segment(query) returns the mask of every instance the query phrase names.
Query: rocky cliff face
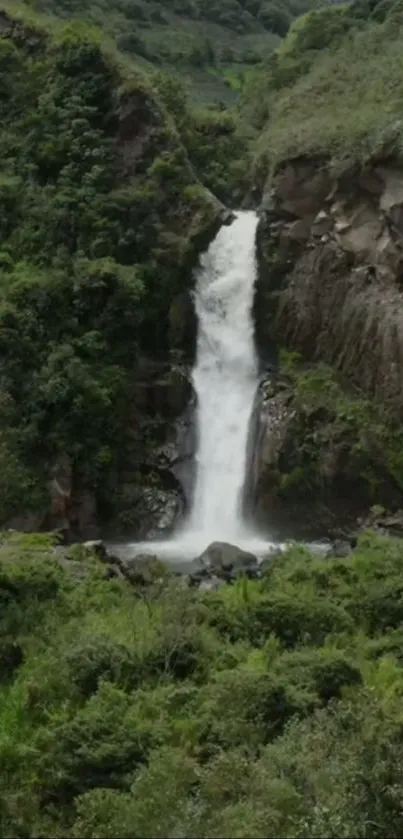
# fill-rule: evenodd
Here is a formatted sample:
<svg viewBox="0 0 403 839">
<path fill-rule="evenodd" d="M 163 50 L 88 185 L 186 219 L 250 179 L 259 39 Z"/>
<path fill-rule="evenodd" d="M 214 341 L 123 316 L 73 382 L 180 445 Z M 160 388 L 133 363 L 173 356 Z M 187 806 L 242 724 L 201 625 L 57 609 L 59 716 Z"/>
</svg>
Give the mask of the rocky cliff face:
<svg viewBox="0 0 403 839">
<path fill-rule="evenodd" d="M 262 357 L 270 353 L 273 344 L 298 352 L 310 368 L 300 367 L 278 391 L 270 379 L 262 387 L 260 402 L 260 424 L 255 463 L 255 512 L 262 523 L 285 521 L 298 532 L 316 534 L 359 512 L 375 500 L 396 506 L 402 499 L 400 419 L 403 405 L 403 183 L 403 170 L 392 160 L 372 160 L 365 166 L 340 167 L 337 172 L 327 160 L 297 159 L 288 162 L 276 173 L 263 198 L 257 244 L 260 272 L 255 307 L 257 337 Z"/>
<path fill-rule="evenodd" d="M 258 338 L 263 350 L 268 337 L 301 353 L 305 359 L 326 361 L 368 395 L 387 403 L 393 411 L 399 412 L 403 405 L 403 379 L 400 372 L 403 355 L 403 173 L 392 161 L 372 162 L 360 170 L 355 167 L 334 173 L 326 161 L 296 160 L 290 162 L 277 173 L 263 200 L 258 238 L 261 275 L 256 304 Z"/>
</svg>

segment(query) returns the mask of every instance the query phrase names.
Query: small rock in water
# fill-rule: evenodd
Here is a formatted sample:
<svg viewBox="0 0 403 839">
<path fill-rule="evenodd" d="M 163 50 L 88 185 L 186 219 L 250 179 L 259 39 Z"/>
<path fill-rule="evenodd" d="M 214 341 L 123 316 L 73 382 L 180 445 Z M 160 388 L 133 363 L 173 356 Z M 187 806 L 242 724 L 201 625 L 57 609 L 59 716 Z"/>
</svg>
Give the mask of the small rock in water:
<svg viewBox="0 0 403 839">
<path fill-rule="evenodd" d="M 335 541 L 325 555 L 325 558 L 343 558 L 349 556 L 352 552 L 352 547 L 349 541 L 340 539 Z"/>
<path fill-rule="evenodd" d="M 100 560 L 105 562 L 109 559 L 107 550 L 105 545 L 102 540 L 91 540 L 93 541 L 88 541 L 83 544 L 84 549 L 85 549 L 90 553 L 95 554 Z"/>
<path fill-rule="evenodd" d="M 214 575 L 201 581 L 198 587 L 200 591 L 213 591 L 217 590 L 226 585 L 226 581 L 223 579 Z"/>
<path fill-rule="evenodd" d="M 214 575 L 228 580 L 237 576 L 243 573 L 249 576 L 257 576 L 258 570 L 258 561 L 256 556 L 237 547 L 228 543 L 222 542 L 214 542 L 209 545 L 196 561 L 201 566 L 207 569 Z"/>
</svg>

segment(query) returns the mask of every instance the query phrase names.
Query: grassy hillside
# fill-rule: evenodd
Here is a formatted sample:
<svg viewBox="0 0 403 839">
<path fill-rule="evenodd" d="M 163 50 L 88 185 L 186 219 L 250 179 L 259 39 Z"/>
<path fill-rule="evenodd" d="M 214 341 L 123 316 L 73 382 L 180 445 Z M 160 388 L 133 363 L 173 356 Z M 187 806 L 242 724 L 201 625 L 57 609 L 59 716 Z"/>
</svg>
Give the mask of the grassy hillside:
<svg viewBox="0 0 403 839">
<path fill-rule="evenodd" d="M 344 559 L 321 559 L 296 546 L 271 564 L 261 581 L 241 580 L 214 593 L 201 594 L 158 572 L 153 585 L 131 588 L 127 581 L 111 578 L 104 565 L 77 548 L 60 555 L 45 537 L 3 537 L 0 552 L 0 759 L 3 777 L 0 793 L 0 836 L 5 837 L 75 837 L 83 839 L 150 837 L 281 837 L 287 839 L 358 837 L 365 839 L 402 836 L 402 698 L 403 542 L 363 535 L 354 554 Z"/>
<path fill-rule="evenodd" d="M 245 89 L 243 107 L 245 116 L 263 129 L 258 148 L 258 159 L 263 171 L 280 160 L 298 154 L 320 154 L 346 158 L 362 158 L 383 148 L 400 152 L 403 137 L 401 120 L 403 80 L 402 46 L 403 42 L 403 4 L 398 0 L 386 3 L 373 0 L 359 0 L 349 6 L 333 6 L 309 14 L 294 24 L 289 34 L 279 49 L 256 74 Z"/>
<path fill-rule="evenodd" d="M 276 0 L 158 0 L 82 0 L 29 0 L 29 5 L 36 10 L 70 19 L 77 17 L 99 26 L 113 39 L 120 50 L 140 60 L 180 74 L 188 83 L 200 101 L 222 101 L 228 104 L 235 100 L 244 73 L 275 48 L 296 16 L 319 4 L 319 0 L 287 0 L 281 3 Z"/>
</svg>

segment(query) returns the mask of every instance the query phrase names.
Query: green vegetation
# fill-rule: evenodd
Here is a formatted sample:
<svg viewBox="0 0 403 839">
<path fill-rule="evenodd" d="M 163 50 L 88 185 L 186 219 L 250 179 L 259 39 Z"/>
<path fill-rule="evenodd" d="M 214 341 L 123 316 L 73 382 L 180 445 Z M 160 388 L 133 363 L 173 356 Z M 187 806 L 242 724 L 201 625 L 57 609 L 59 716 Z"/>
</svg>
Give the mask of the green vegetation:
<svg viewBox="0 0 403 839">
<path fill-rule="evenodd" d="M 116 0 L 112 3 L 105 0 L 29 0 L 29 5 L 35 10 L 62 17 L 83 19 L 103 29 L 113 39 L 120 50 L 140 61 L 185 74 L 194 92 L 203 101 L 219 100 L 229 103 L 233 100 L 240 78 L 278 44 L 279 38 L 284 36 L 294 18 L 320 3 L 315 0 L 221 0 L 130 0 Z"/>
<path fill-rule="evenodd" d="M 401 798 L 402 771 L 401 706 L 403 688 L 402 649 L 403 594 L 402 589 L 403 542 L 366 534 L 348 559 L 324 560 L 295 545 L 271 564 L 260 581 L 242 581 L 204 596 L 170 579 L 138 590 L 117 579 L 105 579 L 105 566 L 75 550 L 59 555 L 45 537 L 6 537 L 0 550 L 1 619 L 0 754 L 3 781 L 0 796 L 0 835 L 6 837 L 154 837 L 158 836 L 319 837 L 400 837 L 403 829 Z"/>
<path fill-rule="evenodd" d="M 189 347 L 174 344 L 171 331 L 181 332 L 192 265 L 218 224 L 219 201 L 240 202 L 250 183 L 249 136 L 261 131 L 256 170 L 259 174 L 289 155 L 306 153 L 359 159 L 378 150 L 401 152 L 403 1 L 363 0 L 322 9 L 307 0 L 164 0 L 86 0 L 32 0 L 22 3 L 1 3 L 0 88 L 0 522 L 31 511 L 44 523 L 49 512 L 49 483 L 59 462 L 71 467 L 74 498 L 88 492 L 105 519 L 117 513 L 131 527 L 141 508 L 139 488 L 160 487 L 158 469 L 144 475 L 146 453 L 164 440 L 167 422 L 156 405 L 148 416 L 146 385 L 136 391 L 136 377 L 145 360 L 183 359 Z M 22 537 L 9 531 L 0 534 L 0 837 L 22 839 L 54 837 L 245 837 L 397 839 L 402 836 L 403 542 L 364 533 L 351 557 L 326 560 L 295 544 L 267 564 L 260 580 L 242 580 L 207 593 L 195 590 L 157 564 L 146 585 L 133 571 L 131 584 L 82 547 L 61 548 L 51 536 Z M 293 419 L 270 492 L 314 501 L 333 478 L 359 482 L 360 493 L 371 502 L 403 493 L 403 432 L 384 409 L 343 388 L 334 372 L 323 365 L 304 367 L 296 356 L 282 354 L 281 365 L 291 386 Z M 211 85 L 210 99 L 219 100 L 223 91 L 241 92 L 241 113 L 195 105 L 178 76 L 188 75 L 195 86 Z M 278 52 L 269 55 L 296 15 L 314 9 L 293 24 Z M 248 74 L 264 54 L 264 66 Z"/>
<path fill-rule="evenodd" d="M 324 364 L 304 365 L 298 354 L 282 350 L 280 354 L 281 371 L 287 376 L 292 385 L 293 394 L 292 407 L 293 420 L 290 425 L 284 444 L 277 474 L 272 476 L 273 483 L 277 482 L 279 494 L 285 497 L 304 496 L 308 490 L 312 495 L 312 504 L 335 479 L 345 481 L 356 487 L 368 504 L 382 501 L 386 495 L 398 499 L 403 489 L 403 434 L 401 424 L 385 407 L 365 398 L 361 393 L 346 388 L 346 382 L 331 368 Z"/>
<path fill-rule="evenodd" d="M 129 449 L 144 450 L 144 433 L 134 404 L 128 414 L 137 362 L 144 355 L 167 357 L 170 350 L 169 309 L 176 295 L 188 287 L 190 271 L 199 250 L 214 230 L 219 207 L 197 179 L 170 113 L 147 78 L 138 69 L 124 72 L 115 58 L 102 48 L 97 33 L 80 23 L 54 27 L 52 38 L 47 33 L 45 20 L 34 25 L 16 12 L 16 19 L 4 16 L 0 53 L 1 74 L 0 211 L 1 248 L 0 255 L 0 518 L 4 523 L 12 514 L 41 509 L 48 472 L 59 455 L 71 457 L 76 483 L 109 498 L 121 462 L 127 463 Z M 211 140 L 203 148 L 203 122 L 194 138 L 188 125 L 186 131 L 195 158 L 210 171 L 206 178 L 214 187 L 217 179 L 208 156 Z M 221 123 L 212 121 L 211 128 L 220 150 Z M 223 154 L 231 140 L 231 124 L 223 130 Z"/>
<path fill-rule="evenodd" d="M 358 0 L 349 5 L 336 5 L 313 11 L 294 23 L 288 35 L 279 48 L 250 79 L 243 93 L 243 110 L 246 117 L 262 130 L 258 146 L 258 168 L 272 166 L 285 158 L 303 154 L 321 155 L 338 158 L 362 159 L 381 151 L 401 153 L 402 143 L 401 119 L 403 68 L 401 55 L 403 12 L 401 0 L 386 3 L 381 0 Z"/>
</svg>

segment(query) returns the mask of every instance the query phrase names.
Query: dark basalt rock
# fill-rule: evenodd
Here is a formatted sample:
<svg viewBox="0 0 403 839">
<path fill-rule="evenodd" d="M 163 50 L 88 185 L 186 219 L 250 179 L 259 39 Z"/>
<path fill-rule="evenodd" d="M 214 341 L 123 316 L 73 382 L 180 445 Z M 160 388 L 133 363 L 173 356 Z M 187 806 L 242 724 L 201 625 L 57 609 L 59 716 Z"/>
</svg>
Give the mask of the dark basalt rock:
<svg viewBox="0 0 403 839">
<path fill-rule="evenodd" d="M 196 567 L 195 574 L 202 578 L 206 576 L 215 576 L 229 581 L 243 574 L 249 577 L 254 577 L 258 576 L 258 561 L 256 556 L 251 553 L 245 551 L 236 546 L 223 542 L 215 542 L 210 544 L 207 548 L 195 561 Z"/>
</svg>

